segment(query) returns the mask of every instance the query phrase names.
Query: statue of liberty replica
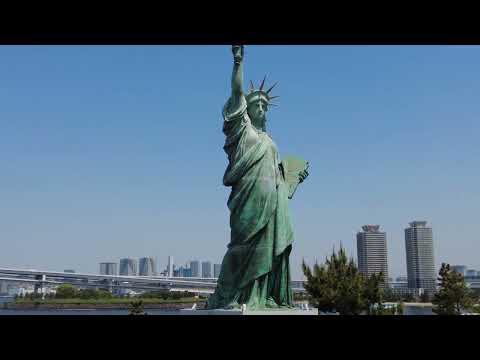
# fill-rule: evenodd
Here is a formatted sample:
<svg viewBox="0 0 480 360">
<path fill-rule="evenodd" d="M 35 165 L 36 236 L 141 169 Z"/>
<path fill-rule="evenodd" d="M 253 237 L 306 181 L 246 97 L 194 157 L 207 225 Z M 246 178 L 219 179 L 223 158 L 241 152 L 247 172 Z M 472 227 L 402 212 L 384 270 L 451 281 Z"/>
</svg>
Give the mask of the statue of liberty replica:
<svg viewBox="0 0 480 360">
<path fill-rule="evenodd" d="M 205 309 L 234 309 L 246 305 L 247 309 L 252 310 L 293 308 L 293 300 L 289 261 L 294 235 L 287 202 L 292 198 L 296 188 L 308 175 L 308 163 L 301 159 L 293 157 L 284 158 L 281 162 L 277 147 L 266 130 L 266 115 L 275 97 L 270 94 L 275 85 L 264 91 L 265 77 L 257 90 L 251 81 L 248 95 L 243 91 L 243 70 L 244 46 L 232 46 L 234 63 L 232 77 L 232 92 L 223 110 L 223 131 L 226 137 L 224 149 L 228 157 L 229 163 L 223 178 L 224 185 L 232 188 L 228 203 L 230 215 L 231 239 L 222 263 L 215 293 L 210 296 Z"/>
</svg>

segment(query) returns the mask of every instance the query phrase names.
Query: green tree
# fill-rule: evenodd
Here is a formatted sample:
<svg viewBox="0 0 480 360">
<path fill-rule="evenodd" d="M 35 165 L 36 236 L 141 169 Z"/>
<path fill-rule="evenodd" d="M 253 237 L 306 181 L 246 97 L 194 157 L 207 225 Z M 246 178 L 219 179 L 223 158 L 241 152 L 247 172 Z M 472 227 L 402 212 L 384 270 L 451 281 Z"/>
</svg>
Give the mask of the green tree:
<svg viewBox="0 0 480 360">
<path fill-rule="evenodd" d="M 480 297 L 480 289 L 476 288 L 475 289 L 471 289 L 474 297 L 477 299 Z"/>
<path fill-rule="evenodd" d="M 98 293 L 96 289 L 88 288 L 84 289 L 80 289 L 77 293 L 77 297 L 81 298 L 82 299 L 97 299 L 99 298 Z"/>
<path fill-rule="evenodd" d="M 130 304 L 129 311 L 129 315 L 144 315 L 146 314 L 144 310 L 144 304 L 142 300 L 137 300 L 139 301 L 132 301 Z"/>
<path fill-rule="evenodd" d="M 397 302 L 401 300 L 401 296 L 397 294 L 394 293 L 391 289 L 387 288 L 383 290 L 383 300 L 389 302 Z"/>
<path fill-rule="evenodd" d="M 161 294 L 159 291 L 147 291 L 143 293 L 138 297 L 143 298 L 159 298 Z"/>
<path fill-rule="evenodd" d="M 365 303 L 367 314 L 372 314 L 373 308 L 375 306 L 377 306 L 380 313 L 383 311 L 383 304 L 382 306 L 383 298 L 384 274 L 381 272 L 378 274 L 372 274 L 371 276 L 364 279 L 363 294 L 362 293 Z"/>
<path fill-rule="evenodd" d="M 399 315 L 403 315 L 404 307 L 404 306 L 403 302 L 399 302 L 397 305 L 396 310 L 396 314 Z"/>
<path fill-rule="evenodd" d="M 449 264 L 442 263 L 439 273 L 439 291 L 436 293 L 432 302 L 435 306 L 433 310 L 436 313 L 440 315 L 458 315 L 462 313 L 462 311 L 470 309 L 473 305 L 475 300 L 473 293 L 466 285 L 462 274 L 451 270 Z"/>
<path fill-rule="evenodd" d="M 56 290 L 56 298 L 63 299 L 76 298 L 78 292 L 76 288 L 73 285 L 69 284 L 63 284 L 59 286 L 58 286 Z"/>
<path fill-rule="evenodd" d="M 359 314 L 366 309 L 364 294 L 364 278 L 359 272 L 352 258 L 348 259 L 345 251 L 342 246 L 337 254 L 334 249 L 330 258 L 327 258 L 325 264 L 315 264 L 312 269 L 303 262 L 302 268 L 307 280 L 305 288 L 313 305 L 323 312 L 337 312 L 343 315 L 352 315 Z"/>
<path fill-rule="evenodd" d="M 104 299 L 108 299 L 113 297 L 112 293 L 110 291 L 103 289 L 101 289 L 97 291 L 97 294 L 98 298 Z"/>
<path fill-rule="evenodd" d="M 383 305 L 385 279 L 383 273 L 375 274 L 368 277 L 361 274 L 352 258 L 349 259 L 342 245 L 337 254 L 334 250 L 329 258 L 327 258 L 324 264 L 315 264 L 311 270 L 303 261 L 302 268 L 307 280 L 305 287 L 309 299 L 313 305 L 323 312 L 337 312 L 343 315 L 355 315 L 366 312 L 371 315 L 389 315 L 395 313 L 395 309 L 386 309 Z"/>
</svg>

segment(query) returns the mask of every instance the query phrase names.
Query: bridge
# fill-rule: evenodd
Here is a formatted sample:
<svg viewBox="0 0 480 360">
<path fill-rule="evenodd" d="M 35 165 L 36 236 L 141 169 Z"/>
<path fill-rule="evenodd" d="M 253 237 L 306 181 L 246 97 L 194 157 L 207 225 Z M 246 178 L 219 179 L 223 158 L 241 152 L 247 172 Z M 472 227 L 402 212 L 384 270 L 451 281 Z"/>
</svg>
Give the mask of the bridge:
<svg viewBox="0 0 480 360">
<path fill-rule="evenodd" d="M 28 283 L 34 284 L 36 293 L 44 294 L 44 290 L 46 285 L 55 286 L 63 284 L 71 284 L 80 287 L 104 288 L 112 292 L 115 289 L 126 289 L 148 291 L 162 290 L 173 292 L 181 292 L 186 291 L 198 294 L 210 294 L 214 292 L 217 280 L 216 278 L 171 277 L 159 276 L 130 276 L 104 275 L 81 273 L 71 273 L 52 271 L 33 270 L 5 268 L 0 268 L 0 281 Z M 305 292 L 303 285 L 304 281 L 295 279 L 292 283 L 292 288 L 294 292 Z"/>
</svg>

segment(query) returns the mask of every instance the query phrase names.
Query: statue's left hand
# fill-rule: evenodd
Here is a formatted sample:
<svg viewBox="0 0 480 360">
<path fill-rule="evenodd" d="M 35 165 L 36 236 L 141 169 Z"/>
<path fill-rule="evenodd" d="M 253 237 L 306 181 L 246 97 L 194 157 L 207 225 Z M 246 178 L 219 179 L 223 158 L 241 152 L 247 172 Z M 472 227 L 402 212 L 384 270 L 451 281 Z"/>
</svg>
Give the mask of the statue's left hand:
<svg viewBox="0 0 480 360">
<path fill-rule="evenodd" d="M 301 183 L 307 178 L 309 174 L 307 170 L 302 171 L 299 175 L 299 179 L 300 183 Z"/>
</svg>

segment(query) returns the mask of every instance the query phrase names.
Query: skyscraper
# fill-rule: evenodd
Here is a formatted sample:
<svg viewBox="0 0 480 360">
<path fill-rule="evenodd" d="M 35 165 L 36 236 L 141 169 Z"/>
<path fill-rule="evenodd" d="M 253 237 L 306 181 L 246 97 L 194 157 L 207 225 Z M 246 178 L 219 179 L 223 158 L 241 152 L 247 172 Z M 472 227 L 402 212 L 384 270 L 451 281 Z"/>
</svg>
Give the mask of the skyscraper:
<svg viewBox="0 0 480 360">
<path fill-rule="evenodd" d="M 173 277 L 183 277 L 183 268 L 182 266 L 178 267 L 180 268 L 174 267 L 173 273 Z"/>
<path fill-rule="evenodd" d="M 200 277 L 200 262 L 197 260 L 190 262 L 191 276 L 194 277 Z"/>
<path fill-rule="evenodd" d="M 379 231 L 379 225 L 365 225 L 361 227 L 363 231 L 357 233 L 357 252 L 359 271 L 366 276 L 370 276 L 382 272 L 386 283 L 388 280 L 388 267 L 387 252 L 386 233 Z"/>
<path fill-rule="evenodd" d="M 168 273 L 168 277 L 172 277 L 174 276 L 173 271 L 174 273 L 174 267 L 173 258 L 172 256 L 168 256 L 168 263 L 167 267 Z"/>
<path fill-rule="evenodd" d="M 436 291 L 436 275 L 434 259 L 432 228 L 426 227 L 426 221 L 414 221 L 409 223 L 410 227 L 405 229 L 405 240 L 407 265 L 408 287 L 414 289 L 423 289 L 430 294 Z"/>
<path fill-rule="evenodd" d="M 205 278 L 212 278 L 212 265 L 210 261 L 204 261 L 206 262 L 202 262 L 202 277 Z"/>
<path fill-rule="evenodd" d="M 157 275 L 156 266 L 156 262 L 154 258 L 150 257 L 144 257 L 139 259 L 139 276 L 155 276 Z"/>
<path fill-rule="evenodd" d="M 137 269 L 138 265 L 136 259 L 128 258 L 124 258 L 120 260 L 120 275 L 127 276 L 136 276 L 137 274 Z"/>
<path fill-rule="evenodd" d="M 103 262 L 101 263 L 100 264 L 100 274 L 103 275 L 117 275 L 117 263 L 109 262 Z"/>
<path fill-rule="evenodd" d="M 214 278 L 218 278 L 220 273 L 221 268 L 221 264 L 214 264 Z"/>
</svg>

